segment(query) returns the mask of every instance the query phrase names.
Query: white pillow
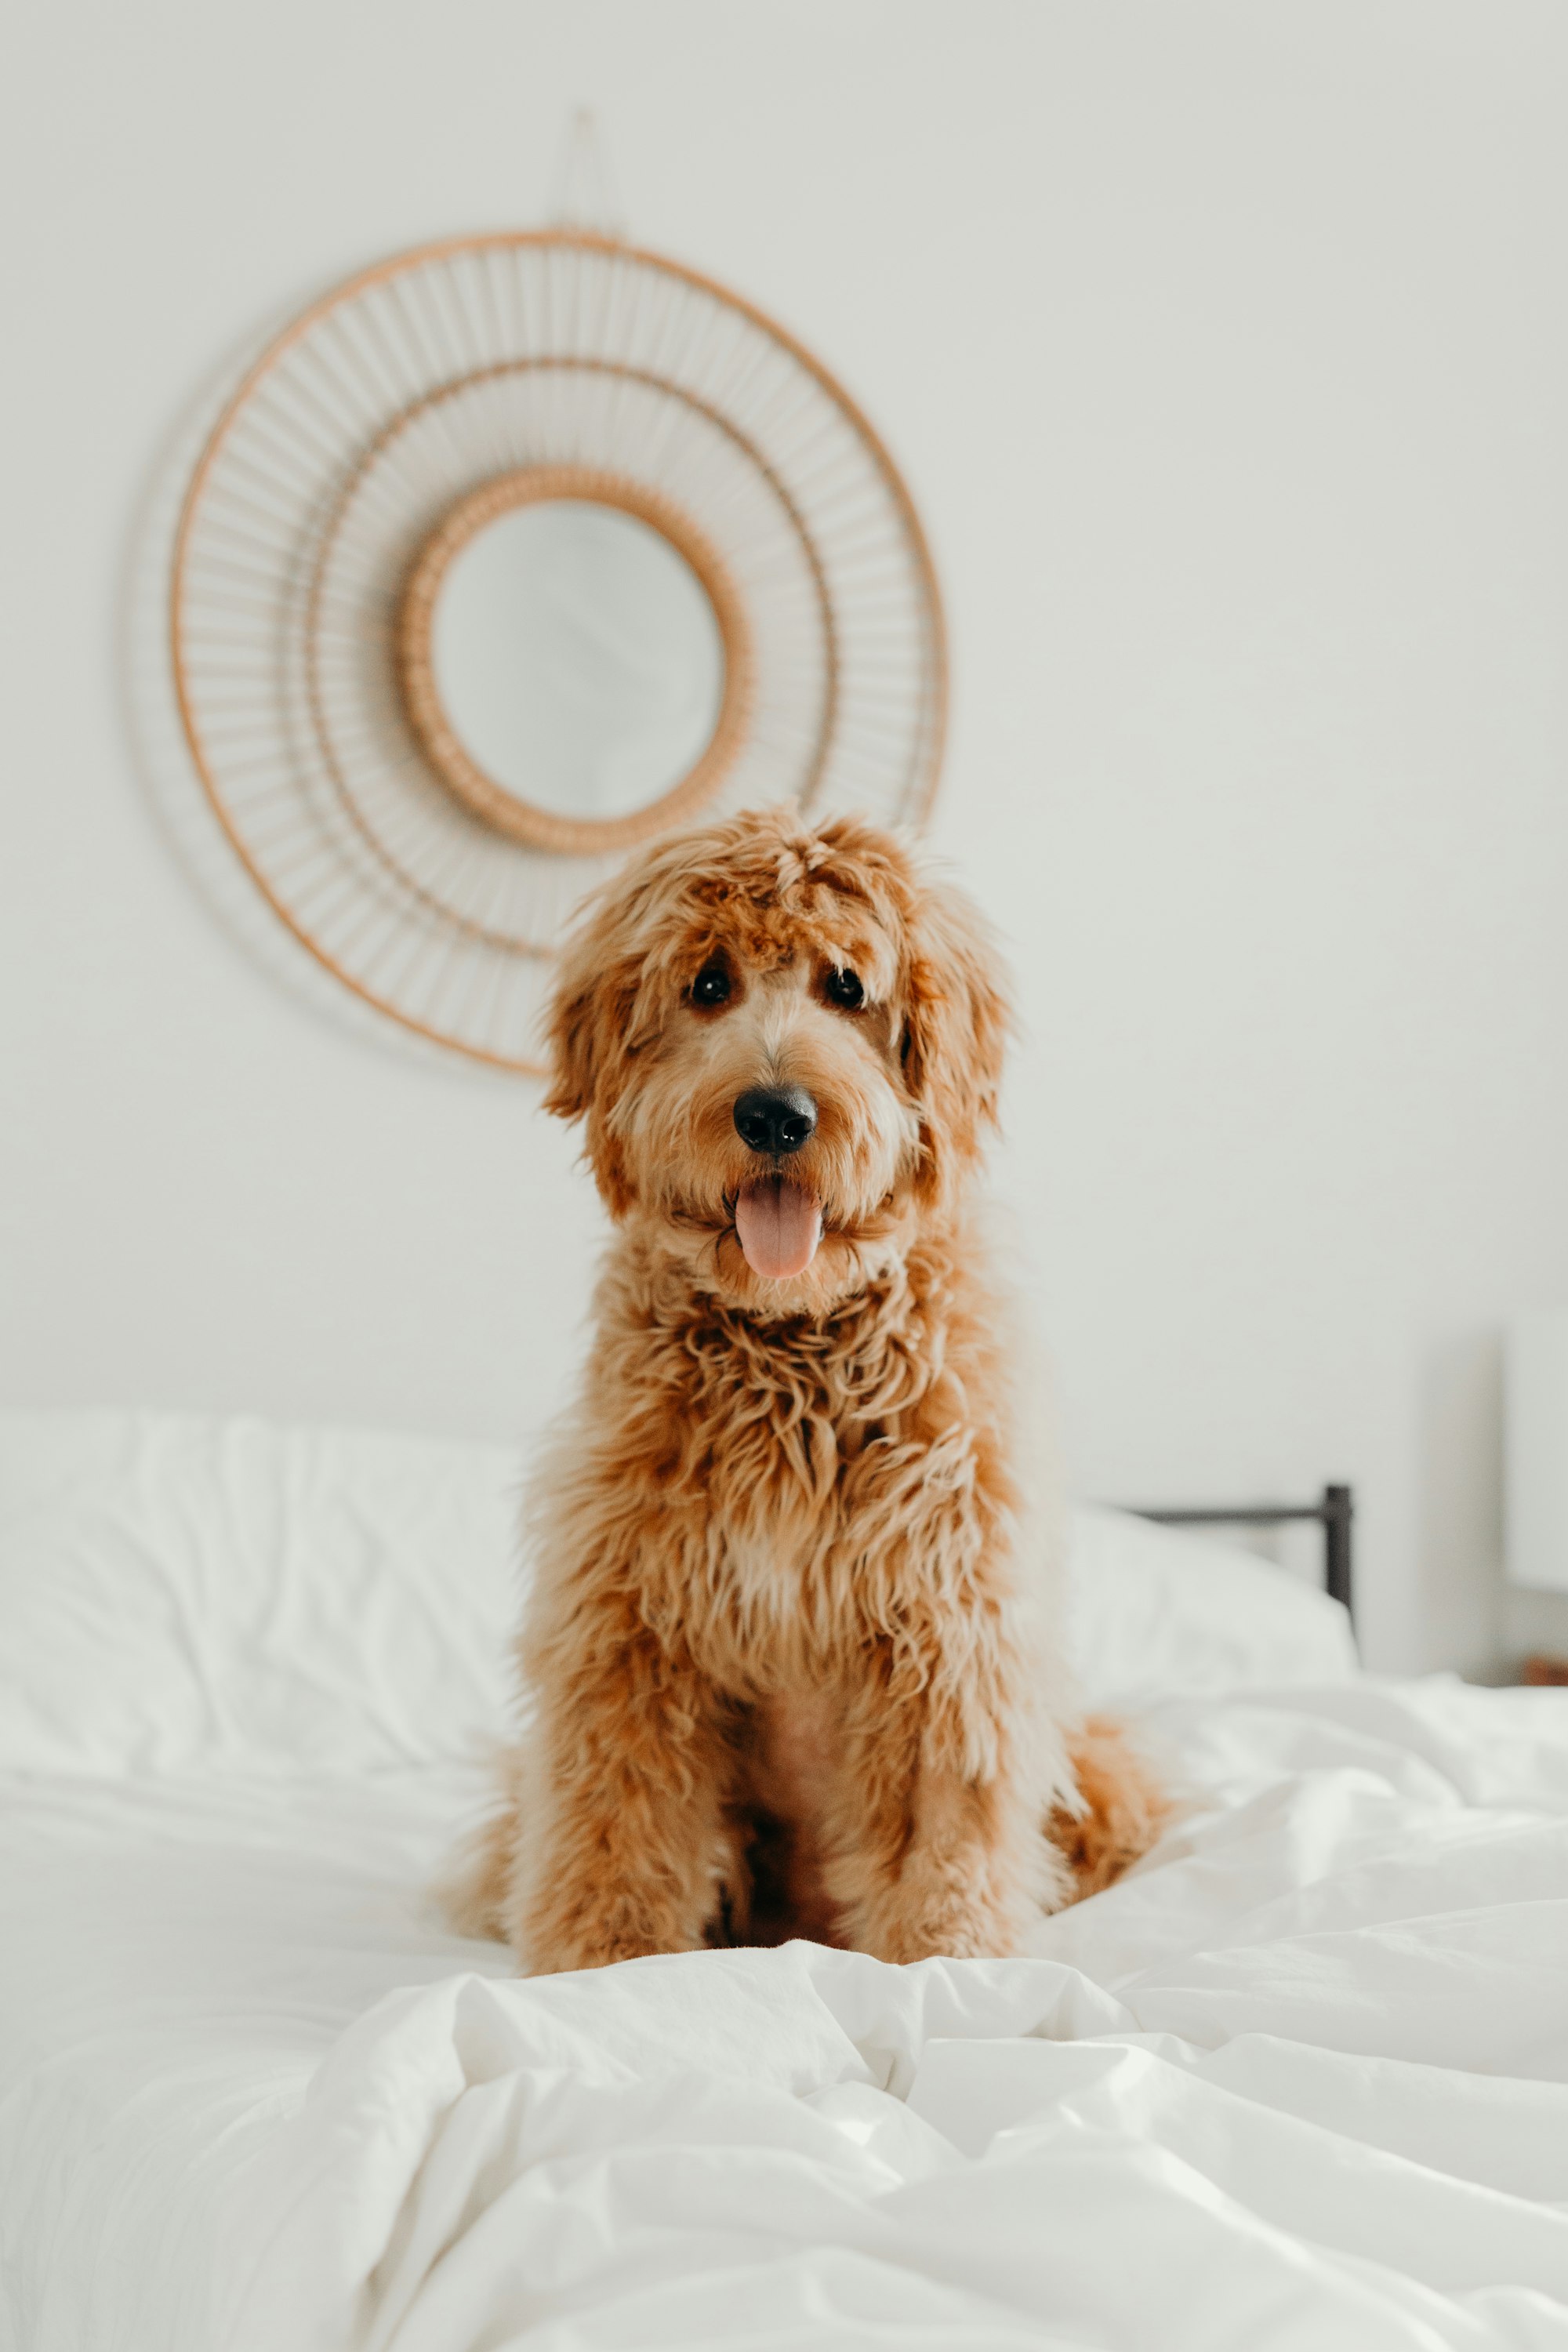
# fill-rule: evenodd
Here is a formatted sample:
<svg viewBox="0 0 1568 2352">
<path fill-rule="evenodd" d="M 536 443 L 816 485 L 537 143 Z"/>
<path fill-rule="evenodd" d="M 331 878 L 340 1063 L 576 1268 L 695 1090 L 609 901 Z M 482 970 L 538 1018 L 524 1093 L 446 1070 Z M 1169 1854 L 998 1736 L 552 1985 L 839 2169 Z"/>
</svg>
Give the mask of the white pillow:
<svg viewBox="0 0 1568 2352">
<path fill-rule="evenodd" d="M 0 1413 L 0 1769 L 57 1772 L 229 1769 L 358 1770 L 462 1755 L 505 1720 L 514 1618 L 518 1463 L 509 1450 L 403 1436 L 272 1427 L 255 1420 L 98 1412 Z"/>
<path fill-rule="evenodd" d="M 518 1463 L 509 1449 L 397 1435 L 273 1427 L 255 1420 L 100 1412 L 0 1413 L 0 1769 L 77 1773 L 206 1769 L 355 1771 L 470 1756 L 505 1731 L 510 1711 L 510 1647 L 517 1613 Z M 1274 1567 L 1115 1512 L 1080 1508 L 1072 1517 L 1074 1630 L 1081 1678 L 1092 1701 L 1127 1705 L 1173 1691 L 1344 1680 L 1356 1667 L 1345 1612 Z"/>
<path fill-rule="evenodd" d="M 1080 1506 L 1072 1515 L 1069 1548 L 1073 1644 L 1081 1684 L 1092 1702 L 1127 1706 L 1178 1692 L 1215 1693 L 1247 1686 L 1338 1684 L 1353 1677 L 1360 1670 L 1349 1615 L 1342 1604 L 1283 1570 L 1216 1539 L 1205 1539 L 1113 1510 Z"/>
</svg>

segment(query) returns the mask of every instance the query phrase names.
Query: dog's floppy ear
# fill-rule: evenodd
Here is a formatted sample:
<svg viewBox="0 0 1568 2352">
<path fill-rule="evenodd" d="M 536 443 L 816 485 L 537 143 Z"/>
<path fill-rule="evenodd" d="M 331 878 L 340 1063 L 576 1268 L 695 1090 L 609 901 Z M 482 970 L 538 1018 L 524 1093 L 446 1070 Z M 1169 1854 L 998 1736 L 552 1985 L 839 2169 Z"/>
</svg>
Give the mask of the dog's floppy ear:
<svg viewBox="0 0 1568 2352">
<path fill-rule="evenodd" d="M 615 952 L 619 909 L 609 908 L 578 932 L 564 950 L 547 1015 L 553 1071 L 542 1108 L 567 1121 L 586 1120 L 585 1151 L 605 1201 L 614 1215 L 624 1213 L 633 1197 L 622 1151 L 612 1129 L 610 1117 L 625 1075 L 641 970 L 641 959 Z"/>
<path fill-rule="evenodd" d="M 905 1083 L 921 1116 L 921 1160 L 915 1183 L 922 1198 L 935 1206 L 947 1201 L 979 1158 L 985 1130 L 997 1124 L 999 1089 L 1012 1012 L 1001 955 L 980 912 L 963 894 L 948 884 L 921 880 L 909 920 L 905 1024 L 901 1045 Z"/>
</svg>

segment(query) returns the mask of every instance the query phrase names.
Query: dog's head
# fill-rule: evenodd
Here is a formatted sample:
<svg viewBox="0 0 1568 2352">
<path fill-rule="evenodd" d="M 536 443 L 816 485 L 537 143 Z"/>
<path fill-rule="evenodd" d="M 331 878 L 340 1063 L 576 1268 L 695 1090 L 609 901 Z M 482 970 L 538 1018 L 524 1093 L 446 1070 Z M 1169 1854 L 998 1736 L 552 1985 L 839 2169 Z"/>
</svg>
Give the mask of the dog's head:
<svg viewBox="0 0 1568 2352">
<path fill-rule="evenodd" d="M 959 893 L 925 877 L 896 840 L 852 818 L 815 825 L 792 812 L 770 809 L 671 836 L 619 875 L 589 906 L 563 956 L 550 1015 L 556 1069 L 546 1108 L 586 1125 L 586 1152 L 611 1214 L 640 1223 L 724 1297 L 769 1313 L 802 1311 L 837 1298 L 908 1245 L 925 1221 L 948 1217 L 994 1116 L 1008 1013 L 995 953 L 975 912 Z"/>
</svg>

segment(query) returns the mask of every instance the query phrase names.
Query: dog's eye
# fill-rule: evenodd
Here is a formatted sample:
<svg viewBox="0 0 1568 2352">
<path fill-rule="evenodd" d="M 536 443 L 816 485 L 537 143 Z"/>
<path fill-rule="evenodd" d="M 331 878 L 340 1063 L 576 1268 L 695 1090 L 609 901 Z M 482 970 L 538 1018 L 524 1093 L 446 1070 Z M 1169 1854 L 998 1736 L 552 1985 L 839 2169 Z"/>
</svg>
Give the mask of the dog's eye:
<svg viewBox="0 0 1568 2352">
<path fill-rule="evenodd" d="M 732 982 L 729 972 L 723 964 L 716 962 L 703 966 L 691 984 L 690 998 L 696 1005 L 713 1008 L 727 1002 L 732 993 Z"/>
<path fill-rule="evenodd" d="M 863 1005 L 865 993 L 863 985 L 858 976 L 851 970 L 845 969 L 829 972 L 825 984 L 825 992 L 828 1001 L 841 1009 L 853 1010 Z"/>
</svg>

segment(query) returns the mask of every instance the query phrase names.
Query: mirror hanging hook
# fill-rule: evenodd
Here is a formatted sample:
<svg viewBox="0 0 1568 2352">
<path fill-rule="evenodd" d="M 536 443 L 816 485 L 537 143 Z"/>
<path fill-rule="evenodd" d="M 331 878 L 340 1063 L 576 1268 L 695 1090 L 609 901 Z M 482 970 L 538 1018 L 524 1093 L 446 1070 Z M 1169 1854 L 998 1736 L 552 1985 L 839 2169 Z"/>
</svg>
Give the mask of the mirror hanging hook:
<svg viewBox="0 0 1568 2352">
<path fill-rule="evenodd" d="M 574 110 L 564 141 L 557 173 L 549 226 L 563 230 L 585 232 L 618 242 L 626 241 L 626 222 L 596 112 L 590 107 L 579 106 Z"/>
</svg>

